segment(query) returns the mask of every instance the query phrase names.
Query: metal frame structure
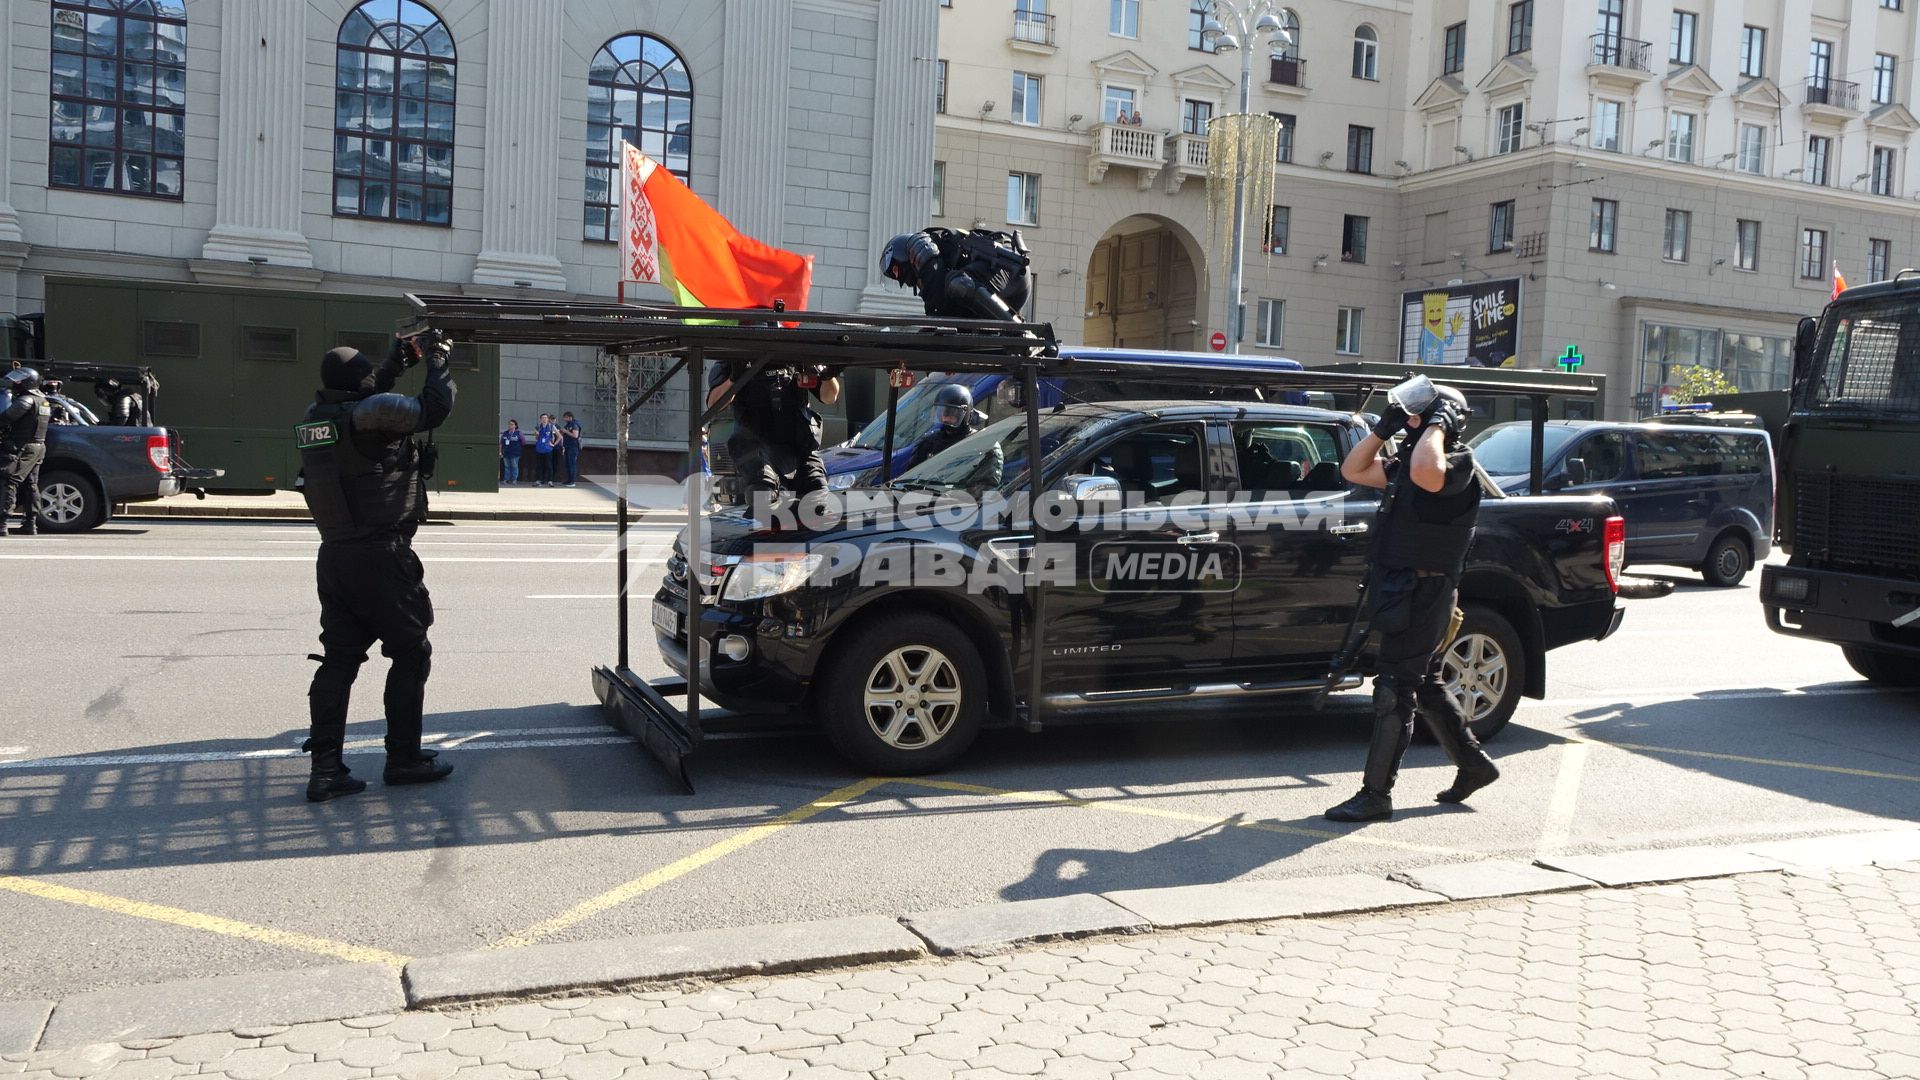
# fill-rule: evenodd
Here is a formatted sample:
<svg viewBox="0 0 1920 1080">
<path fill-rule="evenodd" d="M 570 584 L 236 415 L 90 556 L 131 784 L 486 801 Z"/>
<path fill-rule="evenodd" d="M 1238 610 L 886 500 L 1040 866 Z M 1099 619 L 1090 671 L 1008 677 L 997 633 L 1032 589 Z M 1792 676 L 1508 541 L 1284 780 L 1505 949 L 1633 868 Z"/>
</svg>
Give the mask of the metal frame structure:
<svg viewBox="0 0 1920 1080">
<path fill-rule="evenodd" d="M 457 341 L 485 344 L 589 346 L 615 358 L 649 355 L 675 358 L 664 374 L 634 395 L 625 363 L 615 363 L 615 395 L 622 404 L 616 431 L 617 583 L 617 653 L 614 665 L 593 667 L 593 684 L 611 725 L 637 738 L 690 793 L 685 761 L 702 739 L 700 608 L 703 587 L 688 573 L 687 678 L 644 681 L 631 670 L 628 540 L 631 518 L 627 469 L 629 417 L 687 372 L 687 462 L 697 471 L 703 428 L 730 405 L 738 386 L 774 362 L 831 364 L 849 369 L 1003 373 L 1023 379 L 1028 446 L 1040 447 L 1039 380 L 1044 377 L 1105 377 L 1141 384 L 1245 386 L 1358 394 L 1361 401 L 1407 374 L 1267 370 L 1240 357 L 1221 357 L 1218 363 L 1169 365 L 1142 358 L 1060 348 L 1050 325 L 926 317 L 895 317 L 795 311 L 701 309 L 637 303 L 612 304 L 408 294 L 415 314 L 406 331 L 439 330 Z M 1463 372 L 1443 379 L 1466 392 L 1529 397 L 1534 401 L 1533 490 L 1538 492 L 1547 397 L 1596 398 L 1602 380 L 1594 376 L 1502 372 L 1498 381 Z M 1012 644 L 1010 661 L 1028 651 L 1027 724 L 1038 726 L 1042 701 L 1044 589 L 1028 588 L 1025 639 Z M 708 361 L 745 361 L 745 375 L 708 407 L 699 391 Z M 692 567 L 704 549 L 704 506 L 691 472 L 685 550 Z M 1036 506 L 1042 494 L 1044 468 L 1028 469 L 1029 496 Z M 891 460 L 896 392 L 890 380 L 887 460 Z"/>
</svg>

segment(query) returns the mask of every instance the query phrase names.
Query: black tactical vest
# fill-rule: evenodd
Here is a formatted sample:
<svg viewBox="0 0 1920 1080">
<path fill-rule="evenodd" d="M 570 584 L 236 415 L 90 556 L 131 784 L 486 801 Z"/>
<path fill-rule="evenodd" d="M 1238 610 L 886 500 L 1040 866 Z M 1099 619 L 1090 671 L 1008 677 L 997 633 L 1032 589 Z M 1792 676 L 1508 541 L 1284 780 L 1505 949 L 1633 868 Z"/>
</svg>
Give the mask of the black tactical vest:
<svg viewBox="0 0 1920 1080">
<path fill-rule="evenodd" d="M 44 393 L 37 390 L 26 392 L 15 398 L 13 404 L 18 405 L 23 399 L 28 405 L 22 415 L 14 421 L 9 431 L 3 433 L 6 440 L 14 446 L 23 448 L 29 445 L 45 441 L 51 418 L 51 403 Z"/>
<path fill-rule="evenodd" d="M 1376 559 L 1383 568 L 1436 572 L 1456 577 L 1463 573 L 1465 558 L 1474 535 L 1481 492 L 1477 479 L 1470 479 L 1462 491 L 1452 494 L 1428 492 L 1413 482 L 1411 477 L 1401 474 L 1396 481 L 1400 489 L 1380 526 Z M 1465 456 L 1463 465 L 1457 458 L 1450 462 L 1449 477 L 1456 468 L 1472 469 L 1471 456 Z"/>
<path fill-rule="evenodd" d="M 808 390 L 799 385 L 795 368 L 769 365 L 753 378 L 738 383 L 733 405 L 735 419 L 743 427 L 766 441 L 806 449 L 818 448 L 817 435 L 811 431 L 808 413 Z"/>
<path fill-rule="evenodd" d="M 378 445 L 379 456 L 369 456 L 353 429 L 352 414 L 356 401 L 318 402 L 309 408 L 306 421 L 296 428 L 296 442 L 301 454 L 304 483 L 301 491 L 324 542 L 366 539 L 403 526 L 408 530 L 425 520 L 426 501 L 418 468 L 418 452 L 412 439 L 403 437 Z"/>
</svg>

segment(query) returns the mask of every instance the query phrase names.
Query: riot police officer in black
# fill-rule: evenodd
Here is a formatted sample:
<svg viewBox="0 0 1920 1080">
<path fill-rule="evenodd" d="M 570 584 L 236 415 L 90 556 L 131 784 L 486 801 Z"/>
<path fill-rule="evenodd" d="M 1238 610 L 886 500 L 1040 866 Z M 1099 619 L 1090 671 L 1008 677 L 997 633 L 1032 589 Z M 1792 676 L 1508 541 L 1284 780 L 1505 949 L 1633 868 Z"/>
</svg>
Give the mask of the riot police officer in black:
<svg viewBox="0 0 1920 1080">
<path fill-rule="evenodd" d="M 911 469 L 964 439 L 975 432 L 984 418 L 974 410 L 972 393 L 969 387 L 958 383 L 946 383 L 936 391 L 934 415 L 937 425 L 915 444 L 904 469 Z"/>
<path fill-rule="evenodd" d="M 52 414 L 52 407 L 41 387 L 41 378 L 36 368 L 21 366 L 12 368 L 0 381 L 0 538 L 9 535 L 8 520 L 18 502 L 24 518 L 20 533 L 33 536 L 38 530 L 39 477 L 46 450 L 46 437 Z"/>
<path fill-rule="evenodd" d="M 821 420 L 808 404 L 810 396 L 829 406 L 838 401 L 841 389 L 838 368 L 820 365 L 769 365 L 742 383 L 748 363 L 743 360 L 716 361 L 709 372 L 709 407 L 738 381 L 740 385 L 730 404 L 736 427 L 726 442 L 736 475 L 746 497 L 747 493 L 788 491 L 799 497 L 826 489 Z"/>
<path fill-rule="evenodd" d="M 926 314 L 1017 321 L 1031 294 L 1030 258 L 1019 234 L 976 229 L 966 233 L 935 227 L 893 237 L 882 252 L 881 269 L 886 277 L 911 288 L 922 298 Z"/>
<path fill-rule="evenodd" d="M 434 616 L 421 565 L 410 544 L 426 510 L 425 479 L 432 475 L 434 451 L 411 437 L 441 426 L 452 410 L 456 389 L 447 367 L 451 346 L 436 333 L 421 338 L 398 339 L 380 368 L 356 349 L 329 350 L 321 364 L 322 388 L 295 433 L 302 459 L 302 493 L 321 535 L 316 572 L 321 611 L 321 663 L 309 689 L 312 763 L 306 798 L 314 803 L 365 790 L 366 782 L 352 777 L 342 758 L 351 687 L 375 640 L 391 663 L 383 696 L 387 723 L 384 781 L 391 786 L 441 780 L 453 770 L 421 746 L 424 696 L 432 649 L 427 635 Z M 416 397 L 389 392 L 402 371 L 423 361 L 427 367 L 425 386 Z"/>
<path fill-rule="evenodd" d="M 1373 629 L 1380 632 L 1373 703 L 1375 716 L 1361 792 L 1324 814 L 1330 820 L 1352 823 L 1391 818 L 1391 792 L 1418 714 L 1458 770 L 1453 785 L 1436 796 L 1437 801 L 1456 804 L 1497 779 L 1500 772 L 1476 740 L 1459 705 L 1447 694 L 1440 676 L 1442 654 L 1454 616 L 1458 584 L 1476 524 L 1481 492 L 1472 453 L 1462 440 L 1467 414 L 1466 399 L 1456 389 L 1441 386 L 1421 413 L 1411 415 L 1394 403 L 1342 463 L 1342 474 L 1350 483 L 1387 490 L 1375 538 L 1369 599 Z M 1404 430 L 1398 455 L 1382 460 L 1382 448 Z"/>
</svg>

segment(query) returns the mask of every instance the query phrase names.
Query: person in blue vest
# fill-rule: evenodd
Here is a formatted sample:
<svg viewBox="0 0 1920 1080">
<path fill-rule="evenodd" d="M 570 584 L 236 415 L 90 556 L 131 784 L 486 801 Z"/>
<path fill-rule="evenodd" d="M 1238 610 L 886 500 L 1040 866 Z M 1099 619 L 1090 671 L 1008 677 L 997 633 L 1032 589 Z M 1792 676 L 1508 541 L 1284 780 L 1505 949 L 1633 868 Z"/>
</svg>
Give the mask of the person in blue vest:
<svg viewBox="0 0 1920 1080">
<path fill-rule="evenodd" d="M 566 480 L 565 487 L 576 487 L 582 442 L 583 430 L 571 411 L 565 411 L 562 416 L 561 430 Z"/>
<path fill-rule="evenodd" d="M 509 419 L 507 428 L 500 435 L 501 480 L 503 485 L 516 485 L 519 481 L 520 465 L 524 442 L 523 434 L 516 419 Z"/>
<path fill-rule="evenodd" d="M 561 439 L 560 430 L 550 414 L 542 413 L 535 435 L 534 447 L 536 455 L 536 478 L 533 486 L 554 486 L 556 453 Z"/>
</svg>

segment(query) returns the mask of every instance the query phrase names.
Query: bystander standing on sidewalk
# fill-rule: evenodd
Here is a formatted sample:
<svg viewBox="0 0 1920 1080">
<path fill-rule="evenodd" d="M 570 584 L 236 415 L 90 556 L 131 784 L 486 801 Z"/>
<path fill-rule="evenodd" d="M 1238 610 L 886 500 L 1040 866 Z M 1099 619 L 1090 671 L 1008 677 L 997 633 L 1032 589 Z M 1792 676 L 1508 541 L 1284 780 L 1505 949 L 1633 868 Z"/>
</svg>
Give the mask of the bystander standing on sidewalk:
<svg viewBox="0 0 1920 1080">
<path fill-rule="evenodd" d="M 583 430 L 571 411 L 565 411 L 563 415 L 563 421 L 560 427 L 563 443 L 565 474 L 565 486 L 574 488 L 578 479 L 578 466 L 582 445 Z"/>
<path fill-rule="evenodd" d="M 505 430 L 500 434 L 501 481 L 503 485 L 516 485 L 519 480 L 519 472 L 524 443 L 524 436 L 516 419 L 510 419 Z"/>
<path fill-rule="evenodd" d="M 555 470 L 555 453 L 561 438 L 558 426 L 554 422 L 551 414 L 542 413 L 535 437 L 534 447 L 536 454 L 536 476 L 533 486 L 554 486 Z"/>
</svg>

